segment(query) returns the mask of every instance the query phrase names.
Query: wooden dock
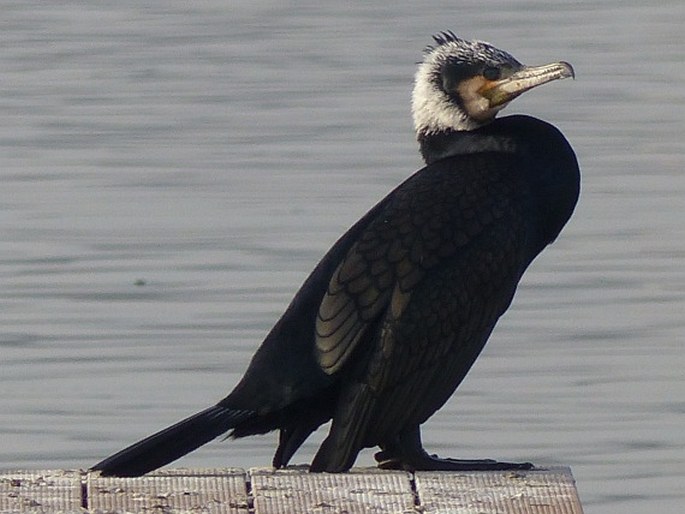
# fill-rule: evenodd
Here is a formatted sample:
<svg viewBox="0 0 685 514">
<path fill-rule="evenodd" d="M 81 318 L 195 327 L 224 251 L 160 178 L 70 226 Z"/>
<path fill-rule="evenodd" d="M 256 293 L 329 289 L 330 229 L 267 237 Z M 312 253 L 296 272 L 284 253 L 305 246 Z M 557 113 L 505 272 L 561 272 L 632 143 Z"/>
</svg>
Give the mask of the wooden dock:
<svg viewBox="0 0 685 514">
<path fill-rule="evenodd" d="M 0 513 L 147 513 L 174 514 L 178 513 L 285 514 L 311 513 L 316 514 L 418 513 L 429 514 L 583 514 L 571 470 L 564 467 L 517 472 L 422 472 L 384 471 L 373 468 L 357 468 L 345 474 L 310 474 L 301 466 L 277 471 L 270 468 L 239 469 L 233 468 L 211 469 L 174 469 L 155 472 L 140 478 L 110 478 L 78 470 L 18 471 L 0 472 Z"/>
</svg>

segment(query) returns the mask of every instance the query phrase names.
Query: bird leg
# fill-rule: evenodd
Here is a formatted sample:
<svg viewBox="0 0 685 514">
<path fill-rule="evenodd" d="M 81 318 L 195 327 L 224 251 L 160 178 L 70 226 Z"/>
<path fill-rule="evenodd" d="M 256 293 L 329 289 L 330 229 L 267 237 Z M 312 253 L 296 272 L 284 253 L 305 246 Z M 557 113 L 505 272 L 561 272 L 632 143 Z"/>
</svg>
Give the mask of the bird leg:
<svg viewBox="0 0 685 514">
<path fill-rule="evenodd" d="M 534 468 L 531 463 L 521 463 L 501 462 L 489 459 L 475 460 L 463 460 L 447 458 L 441 458 L 435 455 L 429 455 L 424 449 L 421 441 L 420 430 L 418 426 L 399 434 L 394 443 L 381 445 L 381 451 L 374 455 L 380 469 L 401 469 L 413 471 L 483 471 L 506 470 L 526 470 Z"/>
</svg>

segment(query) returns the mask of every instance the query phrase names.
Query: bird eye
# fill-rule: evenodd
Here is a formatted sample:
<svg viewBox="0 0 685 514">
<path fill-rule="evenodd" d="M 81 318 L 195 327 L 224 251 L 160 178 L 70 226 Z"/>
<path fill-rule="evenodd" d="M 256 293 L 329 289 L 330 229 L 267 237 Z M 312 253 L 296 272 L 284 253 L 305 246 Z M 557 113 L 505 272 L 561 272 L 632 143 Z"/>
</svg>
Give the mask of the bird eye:
<svg viewBox="0 0 685 514">
<path fill-rule="evenodd" d="M 499 68 L 493 66 L 489 66 L 484 69 L 482 74 L 484 78 L 491 81 L 497 80 L 501 77 L 501 72 Z"/>
</svg>

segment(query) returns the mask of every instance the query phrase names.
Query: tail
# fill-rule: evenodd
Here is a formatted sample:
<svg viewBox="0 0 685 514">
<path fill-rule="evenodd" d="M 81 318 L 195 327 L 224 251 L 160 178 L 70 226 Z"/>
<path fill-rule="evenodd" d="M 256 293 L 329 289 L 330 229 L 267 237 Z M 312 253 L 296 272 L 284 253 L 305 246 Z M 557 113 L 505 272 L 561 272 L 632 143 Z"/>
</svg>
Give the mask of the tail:
<svg viewBox="0 0 685 514">
<path fill-rule="evenodd" d="M 171 462 L 194 450 L 255 415 L 252 411 L 230 409 L 220 405 L 216 405 L 187 418 L 122 450 L 100 462 L 91 468 L 92 471 L 100 471 L 105 476 L 131 477 L 140 476 Z"/>
</svg>

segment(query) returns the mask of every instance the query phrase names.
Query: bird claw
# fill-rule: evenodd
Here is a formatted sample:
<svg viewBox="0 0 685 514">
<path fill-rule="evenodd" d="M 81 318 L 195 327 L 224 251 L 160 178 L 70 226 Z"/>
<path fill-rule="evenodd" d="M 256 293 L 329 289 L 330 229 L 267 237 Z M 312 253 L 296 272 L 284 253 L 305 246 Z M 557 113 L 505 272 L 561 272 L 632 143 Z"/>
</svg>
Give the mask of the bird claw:
<svg viewBox="0 0 685 514">
<path fill-rule="evenodd" d="M 518 463 L 508 462 L 502 462 L 490 459 L 467 460 L 448 458 L 441 458 L 436 455 L 426 455 L 418 461 L 412 462 L 405 462 L 388 451 L 379 451 L 374 456 L 380 469 L 393 470 L 400 470 L 415 471 L 420 470 L 429 471 L 433 470 L 456 471 L 493 471 L 516 470 L 529 470 L 534 468 L 534 464 L 527 462 Z"/>
</svg>

